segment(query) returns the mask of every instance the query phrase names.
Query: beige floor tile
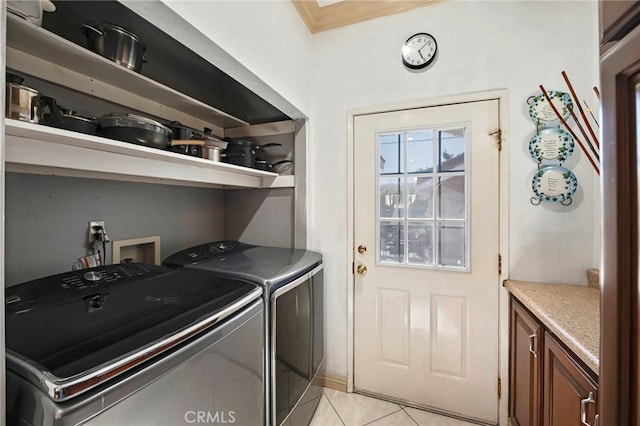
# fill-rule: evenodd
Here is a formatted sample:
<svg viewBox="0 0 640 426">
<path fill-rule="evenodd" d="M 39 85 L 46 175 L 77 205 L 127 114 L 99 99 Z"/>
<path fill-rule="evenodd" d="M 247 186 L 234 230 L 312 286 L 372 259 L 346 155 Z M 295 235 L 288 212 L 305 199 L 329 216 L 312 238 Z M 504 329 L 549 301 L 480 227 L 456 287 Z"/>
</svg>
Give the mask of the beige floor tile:
<svg viewBox="0 0 640 426">
<path fill-rule="evenodd" d="M 429 412 L 408 407 L 404 409 L 411 418 L 420 426 L 476 426 L 474 424 L 444 416 L 442 416 Z"/>
<path fill-rule="evenodd" d="M 346 426 L 361 426 L 401 410 L 401 407 L 397 404 L 379 400 L 352 393 L 345 393 L 326 388 L 323 391 L 331 403 Z"/>
<path fill-rule="evenodd" d="M 367 426 L 416 426 L 417 424 L 407 413 L 401 410 L 399 411 L 367 424 Z"/>
<path fill-rule="evenodd" d="M 316 410 L 313 418 L 309 426 L 343 426 L 343 423 L 325 395 L 322 395 L 320 401 Z"/>
</svg>

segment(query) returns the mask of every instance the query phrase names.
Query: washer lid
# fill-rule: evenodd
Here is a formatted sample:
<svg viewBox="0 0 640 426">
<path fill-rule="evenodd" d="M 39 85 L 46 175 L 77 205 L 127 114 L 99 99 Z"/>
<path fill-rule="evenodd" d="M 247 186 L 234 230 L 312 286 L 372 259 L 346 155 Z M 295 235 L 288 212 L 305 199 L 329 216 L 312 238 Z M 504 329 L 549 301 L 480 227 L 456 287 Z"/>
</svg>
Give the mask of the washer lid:
<svg viewBox="0 0 640 426">
<path fill-rule="evenodd" d="M 198 335 L 261 296 L 262 288 L 247 282 L 222 278 L 187 270 L 174 270 L 149 264 L 127 264 L 95 268 L 48 277 L 7 288 L 5 304 L 6 343 L 8 367 L 29 380 L 55 400 L 64 400 L 86 391 L 115 376 L 121 374 L 191 338 Z"/>
</svg>

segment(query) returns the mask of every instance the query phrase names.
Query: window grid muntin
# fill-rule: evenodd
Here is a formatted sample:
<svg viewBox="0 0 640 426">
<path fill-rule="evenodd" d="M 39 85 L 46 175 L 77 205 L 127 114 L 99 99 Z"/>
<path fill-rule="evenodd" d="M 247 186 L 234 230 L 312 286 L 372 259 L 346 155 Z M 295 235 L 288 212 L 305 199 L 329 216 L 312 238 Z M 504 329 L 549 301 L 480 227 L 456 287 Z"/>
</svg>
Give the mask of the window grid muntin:
<svg viewBox="0 0 640 426">
<path fill-rule="evenodd" d="M 380 158 L 380 136 L 397 135 L 398 150 L 401 154 L 398 167 L 403 171 L 399 173 L 381 173 L 379 167 L 376 176 L 377 186 L 376 209 L 377 221 L 376 232 L 376 261 L 378 265 L 388 266 L 415 267 L 433 269 L 440 269 L 466 272 L 470 270 L 470 237 L 469 220 L 470 198 L 469 194 L 470 158 L 469 140 L 470 128 L 469 123 L 422 129 L 404 130 L 378 133 L 376 144 L 376 158 Z M 440 207 L 440 198 L 438 192 L 440 176 L 450 177 L 457 176 L 464 176 L 464 219 L 445 219 L 439 217 Z M 461 223 L 464 227 L 464 266 L 446 266 L 441 264 L 441 255 L 439 251 L 440 237 L 439 226 L 447 223 Z M 414 177 L 432 177 L 432 218 L 410 218 L 408 214 L 407 192 L 408 179 Z M 408 172 L 408 162 L 407 135 L 417 131 L 432 132 L 432 142 L 433 164 L 430 173 L 418 172 Z M 423 264 L 409 263 L 409 248 L 408 239 L 410 222 L 421 222 L 429 224 L 432 230 L 432 264 Z M 461 130 L 463 139 L 464 171 L 440 171 L 441 141 L 441 135 L 448 130 Z M 380 177 L 389 178 L 401 178 L 403 205 L 403 216 L 396 218 L 381 218 Z M 381 221 L 398 223 L 403 228 L 402 263 L 385 261 L 381 260 L 381 248 L 380 227 Z"/>
</svg>

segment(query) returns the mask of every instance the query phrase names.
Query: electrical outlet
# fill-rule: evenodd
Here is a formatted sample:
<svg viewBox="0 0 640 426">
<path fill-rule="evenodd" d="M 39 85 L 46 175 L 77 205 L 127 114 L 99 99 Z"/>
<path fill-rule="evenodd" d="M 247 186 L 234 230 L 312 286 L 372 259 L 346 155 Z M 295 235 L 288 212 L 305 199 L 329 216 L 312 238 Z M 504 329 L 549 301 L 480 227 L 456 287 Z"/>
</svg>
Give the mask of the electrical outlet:
<svg viewBox="0 0 640 426">
<path fill-rule="evenodd" d="M 104 227 L 105 225 L 104 221 L 89 221 L 88 234 L 88 238 L 90 243 L 94 242 L 96 240 L 95 235 L 100 228 L 104 231 Z"/>
</svg>

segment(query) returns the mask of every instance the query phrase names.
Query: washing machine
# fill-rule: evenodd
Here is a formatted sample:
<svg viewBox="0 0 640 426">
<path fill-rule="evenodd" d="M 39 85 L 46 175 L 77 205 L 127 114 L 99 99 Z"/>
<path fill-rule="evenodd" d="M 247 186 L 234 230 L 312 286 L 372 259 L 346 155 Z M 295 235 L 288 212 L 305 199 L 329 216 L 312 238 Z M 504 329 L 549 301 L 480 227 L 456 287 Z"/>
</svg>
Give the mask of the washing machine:
<svg viewBox="0 0 640 426">
<path fill-rule="evenodd" d="M 248 282 L 185 269 L 177 270 L 150 264 L 133 263 L 107 266 L 50 276 L 5 288 L 6 366 L 6 408 L 8 425 L 126 425 L 190 425 L 196 423 L 228 423 L 259 426 L 264 424 L 264 315 L 261 286 Z"/>
<path fill-rule="evenodd" d="M 166 258 L 162 264 L 170 267 L 212 273 L 222 277 L 239 279 L 257 284 L 264 288 L 263 302 L 266 315 L 264 324 L 266 371 L 265 403 L 267 424 L 297 426 L 309 423 L 321 398 L 321 387 L 317 376 L 324 362 L 324 289 L 322 254 L 309 250 L 252 245 L 238 241 L 216 241 L 185 249 Z"/>
</svg>

